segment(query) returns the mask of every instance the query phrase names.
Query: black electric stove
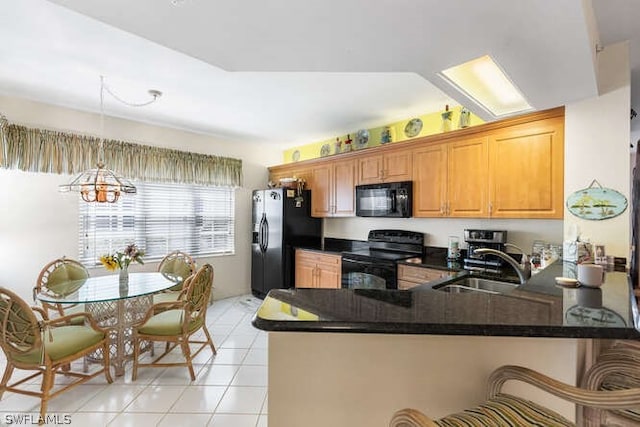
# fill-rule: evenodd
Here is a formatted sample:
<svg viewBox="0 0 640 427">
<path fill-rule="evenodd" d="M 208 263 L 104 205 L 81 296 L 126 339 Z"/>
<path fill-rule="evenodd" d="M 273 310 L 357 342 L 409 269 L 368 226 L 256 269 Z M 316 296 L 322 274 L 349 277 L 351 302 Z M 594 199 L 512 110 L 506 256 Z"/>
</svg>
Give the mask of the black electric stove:
<svg viewBox="0 0 640 427">
<path fill-rule="evenodd" d="M 342 287 L 352 289 L 356 288 L 375 289 L 397 289 L 397 261 L 423 256 L 424 234 L 415 232 L 400 230 L 370 230 L 367 241 L 368 248 L 347 252 L 342 252 Z"/>
</svg>

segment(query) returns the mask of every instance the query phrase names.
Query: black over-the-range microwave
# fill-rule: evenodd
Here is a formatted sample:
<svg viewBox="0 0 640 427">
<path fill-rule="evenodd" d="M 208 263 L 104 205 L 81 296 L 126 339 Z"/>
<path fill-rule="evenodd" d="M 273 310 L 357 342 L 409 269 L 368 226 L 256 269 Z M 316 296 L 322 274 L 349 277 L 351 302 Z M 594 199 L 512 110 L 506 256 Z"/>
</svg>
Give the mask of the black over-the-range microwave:
<svg viewBox="0 0 640 427">
<path fill-rule="evenodd" d="M 366 185 L 362 185 L 356 186 L 356 216 L 367 217 L 412 217 L 412 181 L 404 181 L 402 182 L 385 183 Z"/>
</svg>

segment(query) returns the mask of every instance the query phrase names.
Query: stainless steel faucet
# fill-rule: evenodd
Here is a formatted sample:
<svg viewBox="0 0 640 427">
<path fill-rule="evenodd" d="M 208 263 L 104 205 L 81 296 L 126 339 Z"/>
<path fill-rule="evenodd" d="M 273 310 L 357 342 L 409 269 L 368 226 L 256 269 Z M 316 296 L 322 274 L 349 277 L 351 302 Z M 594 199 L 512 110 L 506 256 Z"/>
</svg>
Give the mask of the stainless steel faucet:
<svg viewBox="0 0 640 427">
<path fill-rule="evenodd" d="M 521 284 L 525 284 L 531 276 L 530 262 L 527 262 L 522 266 L 513 258 L 506 253 L 499 250 L 488 248 L 479 248 L 474 251 L 474 254 L 490 254 L 498 257 L 506 261 L 510 265 L 511 265 L 516 272 L 519 278 Z M 526 260 L 527 259 L 525 254 L 524 256 Z"/>
<path fill-rule="evenodd" d="M 523 270 L 527 268 L 527 264 L 528 265 L 530 269 L 530 261 L 528 256 L 525 251 L 521 248 L 513 244 L 509 243 L 504 243 L 505 248 L 506 247 L 511 247 L 516 249 L 522 253 L 521 262 L 520 260 L 520 265 Z"/>
</svg>

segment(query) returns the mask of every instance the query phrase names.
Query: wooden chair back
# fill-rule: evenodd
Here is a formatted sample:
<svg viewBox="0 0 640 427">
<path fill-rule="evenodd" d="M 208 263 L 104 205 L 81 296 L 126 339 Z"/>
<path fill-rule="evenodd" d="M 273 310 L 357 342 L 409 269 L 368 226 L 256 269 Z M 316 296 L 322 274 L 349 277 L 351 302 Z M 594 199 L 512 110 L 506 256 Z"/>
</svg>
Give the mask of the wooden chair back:
<svg viewBox="0 0 640 427">
<path fill-rule="evenodd" d="M 86 267 L 78 261 L 64 257 L 52 261 L 43 267 L 39 275 L 33 290 L 34 302 L 36 299 L 36 295 L 41 292 L 49 290 L 54 292 L 64 287 L 66 282 L 87 278 L 90 276 Z M 49 315 L 50 310 L 61 316 L 65 315 L 65 309 L 71 308 L 76 304 L 53 304 L 42 302 L 42 306 Z"/>
<path fill-rule="evenodd" d="M 16 294 L 4 288 L 0 288 L 0 346 L 9 360 L 13 360 L 17 356 L 31 352 L 35 349 L 40 348 L 42 344 L 40 331 L 41 325 L 30 306 L 21 298 Z"/>
<path fill-rule="evenodd" d="M 214 272 L 213 267 L 209 264 L 204 264 L 190 279 L 184 296 L 185 306 L 185 314 L 183 326 L 183 330 L 185 333 L 188 331 L 190 323 L 196 321 L 204 321 L 212 288 L 214 276 Z"/>
<path fill-rule="evenodd" d="M 196 263 L 190 255 L 182 251 L 176 250 L 166 255 L 161 261 L 158 267 L 158 271 L 164 273 L 181 276 L 184 280 L 192 274 L 196 272 L 197 268 Z M 183 286 L 183 281 L 181 283 L 171 288 L 172 291 L 180 291 Z"/>
</svg>

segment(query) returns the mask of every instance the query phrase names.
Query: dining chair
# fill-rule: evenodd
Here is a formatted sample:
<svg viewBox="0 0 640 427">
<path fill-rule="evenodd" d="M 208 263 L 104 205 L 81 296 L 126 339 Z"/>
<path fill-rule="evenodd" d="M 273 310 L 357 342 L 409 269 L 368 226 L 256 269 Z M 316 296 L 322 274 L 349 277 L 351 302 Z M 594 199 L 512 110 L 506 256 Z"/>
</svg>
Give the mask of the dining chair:
<svg viewBox="0 0 640 427">
<path fill-rule="evenodd" d="M 136 380 L 139 366 L 155 367 L 184 366 L 188 367 L 191 379 L 195 381 L 195 374 L 193 368 L 192 361 L 208 344 L 215 356 L 216 350 L 206 325 L 206 313 L 213 284 L 214 272 L 213 267 L 209 264 L 204 264 L 194 275 L 189 278 L 181 295 L 177 301 L 156 303 L 150 308 L 141 322 L 133 328 L 133 343 L 134 347 L 132 379 Z M 165 351 L 158 357 L 147 363 L 140 363 L 140 349 L 144 341 L 159 342 L 166 342 Z M 185 361 L 173 363 L 162 363 L 161 360 L 179 345 Z M 205 340 L 199 339 L 194 335 L 200 331 L 204 334 Z M 190 344 L 197 345 L 196 350 L 192 352 Z"/>
<path fill-rule="evenodd" d="M 52 292 L 56 294 L 64 294 L 74 291 L 73 287 L 77 287 L 77 280 L 85 279 L 89 277 L 89 273 L 86 267 L 76 260 L 71 259 L 64 257 L 52 261 L 43 267 L 37 279 L 33 292 L 34 301 L 36 301 L 36 294 L 43 292 Z M 40 301 L 43 308 L 47 313 L 47 316 L 51 318 L 73 314 L 85 311 L 84 304 L 53 304 Z M 76 324 L 80 324 L 84 321 L 82 317 L 74 317 L 72 321 Z"/>
<path fill-rule="evenodd" d="M 405 408 L 394 413 L 390 422 L 390 427 L 423 427 L 494 426 L 500 427 L 541 426 L 550 427 L 563 426 L 576 426 L 576 424 L 548 408 L 524 398 L 502 392 L 501 388 L 508 381 L 513 380 L 522 381 L 562 399 L 577 405 L 582 419 L 579 426 L 617 425 L 622 426 L 640 425 L 640 357 L 638 351 L 622 350 L 606 350 L 586 372 L 581 387 L 566 384 L 526 367 L 507 365 L 496 369 L 491 375 L 488 382 L 488 400 L 473 408 L 435 420 L 415 408 Z M 616 424 L 609 424 L 604 421 L 615 419 Z"/>
<path fill-rule="evenodd" d="M 42 424 L 46 416 L 48 401 L 59 394 L 104 373 L 107 382 L 112 383 L 109 367 L 109 335 L 108 330 L 100 328 L 88 313 L 77 313 L 55 318 L 49 319 L 45 310 L 39 307 L 30 307 L 18 295 L 7 289 L 0 287 L 0 345 L 6 357 L 6 366 L 0 384 L 0 400 L 6 391 L 37 397 L 41 400 L 39 422 Z M 69 370 L 70 362 L 97 351 L 102 352 L 104 359 L 102 369 L 89 374 Z M 37 371 L 10 384 L 9 382 L 15 369 Z M 56 374 L 75 379 L 53 392 Z M 40 391 L 34 391 L 32 380 L 42 375 Z M 75 318 L 81 318 L 83 325 L 73 324 Z"/>
<path fill-rule="evenodd" d="M 181 291 L 183 289 L 184 281 L 195 272 L 197 268 L 196 263 L 191 256 L 184 252 L 177 250 L 166 255 L 161 261 L 158 266 L 158 272 L 182 277 L 182 280 L 166 291 L 153 295 L 154 303 L 177 301 Z"/>
</svg>

